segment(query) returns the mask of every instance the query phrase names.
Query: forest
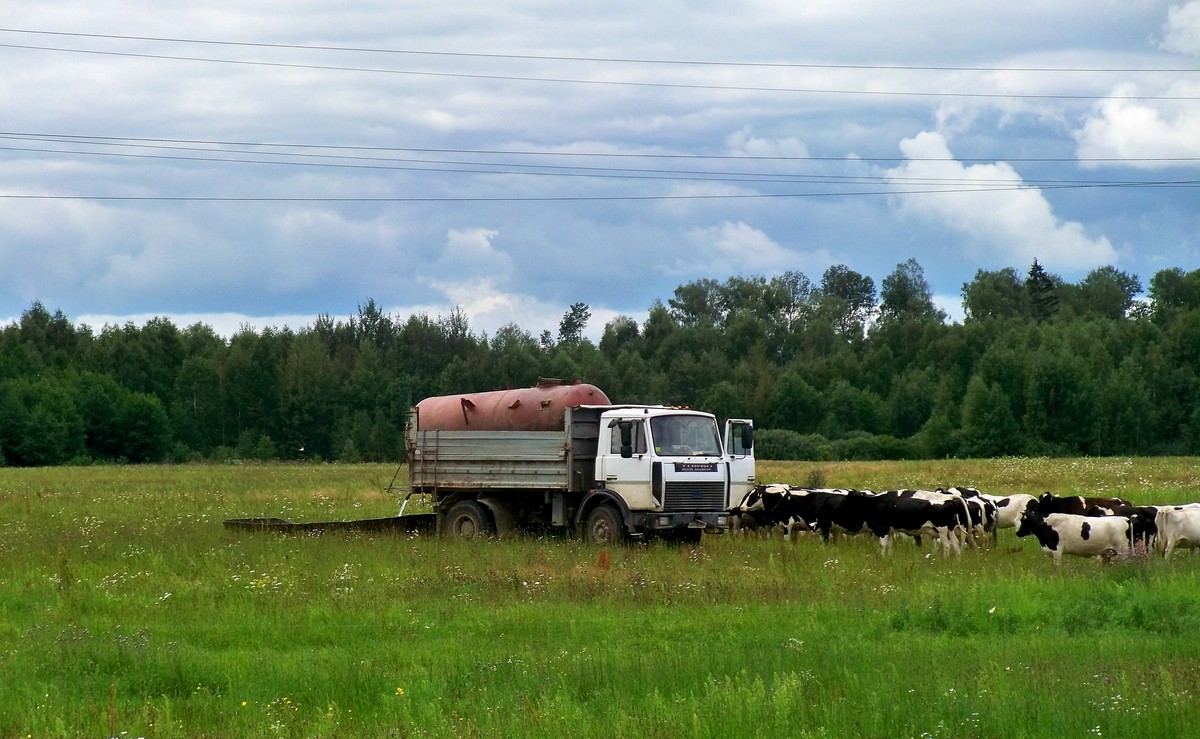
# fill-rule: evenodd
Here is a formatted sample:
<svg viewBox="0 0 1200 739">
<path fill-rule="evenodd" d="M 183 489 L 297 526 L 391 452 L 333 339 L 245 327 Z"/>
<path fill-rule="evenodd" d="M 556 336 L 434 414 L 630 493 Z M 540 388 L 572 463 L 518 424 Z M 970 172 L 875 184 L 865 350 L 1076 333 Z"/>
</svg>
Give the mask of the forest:
<svg viewBox="0 0 1200 739">
<path fill-rule="evenodd" d="M 202 323 L 180 328 L 164 318 L 96 330 L 37 302 L 0 330 L 0 465 L 29 466 L 72 464 L 253 460 L 396 461 L 403 457 L 403 430 L 409 406 L 430 395 L 530 386 L 540 377 L 577 378 L 601 387 L 614 402 L 686 405 L 757 422 L 756 455 L 765 459 L 829 460 L 914 459 L 957 457 L 1200 454 L 1200 270 L 1162 269 L 1143 287 L 1139 277 L 1105 265 L 1072 284 L 1035 262 L 1027 269 L 980 270 L 961 289 L 964 319 L 953 323 L 935 305 L 921 265 L 910 258 L 877 284 L 844 265 L 834 265 L 816 283 L 800 272 L 691 281 L 650 306 L 644 323 L 623 315 L 607 323 L 597 344 L 585 336 L 591 308 L 576 302 L 563 314 L 557 333 L 532 334 L 511 323 L 490 336 L 472 331 L 465 314 L 388 316 L 369 298 L 345 321 L 324 314 L 303 330 L 246 327 L 227 339 Z"/>
</svg>

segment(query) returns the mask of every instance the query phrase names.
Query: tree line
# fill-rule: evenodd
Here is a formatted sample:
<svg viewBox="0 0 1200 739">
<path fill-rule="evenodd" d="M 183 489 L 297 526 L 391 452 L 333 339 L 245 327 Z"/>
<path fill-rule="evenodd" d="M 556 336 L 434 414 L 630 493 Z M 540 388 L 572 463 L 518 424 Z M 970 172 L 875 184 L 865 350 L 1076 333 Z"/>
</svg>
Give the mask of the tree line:
<svg viewBox="0 0 1200 739">
<path fill-rule="evenodd" d="M 164 318 L 94 331 L 36 303 L 0 332 L 0 465 L 250 459 L 393 461 L 403 457 L 403 430 L 409 406 L 430 395 L 530 386 L 540 377 L 581 378 L 602 388 L 614 402 L 679 404 L 711 410 L 719 416 L 756 419 L 759 457 L 814 460 L 1042 455 L 1144 455 L 1200 453 L 1200 270 L 1162 269 L 1150 279 L 1145 299 L 1139 278 L 1106 265 L 1069 284 L 1035 262 L 1027 269 L 980 270 L 962 288 L 964 321 L 952 323 L 935 305 L 920 264 L 908 259 L 877 285 L 845 265 L 832 266 L 815 283 L 800 272 L 691 281 L 651 306 L 643 323 L 623 315 L 607 323 L 597 344 L 583 335 L 591 318 L 589 306 L 577 302 L 564 313 L 557 332 L 536 336 L 511 323 L 490 336 L 472 331 L 465 314 L 387 316 L 371 298 L 345 321 L 324 314 L 303 330 L 243 328 L 227 340 L 202 323 L 180 329 Z"/>
</svg>

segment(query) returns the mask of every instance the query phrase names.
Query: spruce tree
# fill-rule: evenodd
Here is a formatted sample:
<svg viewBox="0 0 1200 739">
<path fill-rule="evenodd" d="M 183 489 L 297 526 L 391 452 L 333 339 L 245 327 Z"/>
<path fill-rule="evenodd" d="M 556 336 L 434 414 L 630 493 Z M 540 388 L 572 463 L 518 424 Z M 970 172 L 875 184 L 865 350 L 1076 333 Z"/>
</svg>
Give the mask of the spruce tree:
<svg viewBox="0 0 1200 739">
<path fill-rule="evenodd" d="M 1053 278 L 1048 275 L 1036 258 L 1030 268 L 1025 284 L 1026 295 L 1029 302 L 1031 314 L 1035 321 L 1040 323 L 1050 318 L 1056 313 L 1058 306 L 1057 286 Z"/>
</svg>

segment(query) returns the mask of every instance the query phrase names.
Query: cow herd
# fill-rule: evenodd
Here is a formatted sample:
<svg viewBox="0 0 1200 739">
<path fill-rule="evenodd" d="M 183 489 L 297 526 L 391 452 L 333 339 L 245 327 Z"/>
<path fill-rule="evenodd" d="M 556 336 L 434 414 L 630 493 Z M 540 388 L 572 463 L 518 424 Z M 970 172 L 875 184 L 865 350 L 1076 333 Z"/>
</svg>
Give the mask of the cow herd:
<svg viewBox="0 0 1200 739">
<path fill-rule="evenodd" d="M 1064 554 L 1108 558 L 1136 552 L 1158 550 L 1167 558 L 1177 548 L 1200 549 L 1200 504 L 1153 506 L 1136 506 L 1122 498 L 1017 494 L 997 497 L 966 487 L 876 492 L 849 489 L 801 488 L 778 484 L 756 486 L 732 512 L 740 530 L 771 531 L 782 528 L 786 539 L 802 533 L 818 534 L 826 541 L 839 534 L 868 534 L 877 537 L 886 555 L 897 536 L 912 536 L 919 544 L 924 536 L 934 541 L 944 554 L 961 555 L 963 548 L 984 545 L 1002 529 L 1014 528 L 1018 537 L 1032 536 L 1058 565 Z"/>
</svg>

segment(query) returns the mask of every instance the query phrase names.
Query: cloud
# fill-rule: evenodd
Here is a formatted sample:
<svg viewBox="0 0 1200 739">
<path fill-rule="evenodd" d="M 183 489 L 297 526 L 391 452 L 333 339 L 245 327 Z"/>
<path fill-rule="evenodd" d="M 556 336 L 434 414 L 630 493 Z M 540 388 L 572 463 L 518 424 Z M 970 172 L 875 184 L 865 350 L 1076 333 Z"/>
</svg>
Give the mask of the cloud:
<svg viewBox="0 0 1200 739">
<path fill-rule="evenodd" d="M 495 248 L 491 242 L 500 234 L 497 230 L 482 228 L 450 229 L 441 256 L 433 266 L 438 282 L 447 277 L 459 279 L 481 278 L 507 280 L 513 272 L 513 261 L 509 255 Z"/>
<path fill-rule="evenodd" d="M 1109 95 L 1096 103 L 1079 128 L 1073 132 L 1078 157 L 1083 160 L 1094 159 L 1160 160 L 1098 163 L 1084 161 L 1083 166 L 1096 167 L 1106 165 L 1150 169 L 1193 166 L 1195 162 L 1184 159 L 1200 157 L 1200 110 L 1195 101 L 1200 94 L 1200 84 L 1183 77 L 1144 91 L 1130 81 L 1115 85 Z M 1160 48 L 1189 56 L 1200 56 L 1200 0 L 1193 0 L 1183 5 L 1169 8 Z M 1150 100 L 1130 99 L 1141 94 L 1153 95 L 1162 99 Z"/>
<path fill-rule="evenodd" d="M 1122 99 L 1137 94 L 1137 87 L 1131 84 L 1123 84 L 1114 89 L 1111 95 L 1098 103 L 1075 135 L 1077 156 L 1082 159 L 1172 159 L 1200 157 L 1200 107 L 1193 101 L 1155 101 L 1154 106 L 1144 101 Z M 1124 165 L 1139 168 L 1160 168 L 1172 166 L 1194 166 L 1194 161 L 1131 161 Z M 1200 85 L 1181 83 L 1170 88 L 1167 97 L 1195 97 L 1200 95 Z"/>
<path fill-rule="evenodd" d="M 961 294 L 952 295 L 940 294 L 933 294 L 931 298 L 934 305 L 945 313 L 948 321 L 960 323 L 965 319 L 965 311 L 963 305 L 963 300 Z"/>
<path fill-rule="evenodd" d="M 745 126 L 726 138 L 726 145 L 731 156 L 770 157 L 787 157 L 804 158 L 809 156 L 809 151 L 804 141 L 796 137 L 788 137 L 781 139 L 770 139 L 753 135 L 751 126 Z"/>
<path fill-rule="evenodd" d="M 967 237 L 976 258 L 991 264 L 1006 265 L 1031 263 L 1035 257 L 1050 268 L 1065 270 L 1079 270 L 1117 261 L 1117 253 L 1106 237 L 1089 238 L 1080 222 L 1059 220 L 1040 189 L 1025 187 L 1021 176 L 1007 163 L 965 165 L 955 161 L 944 137 L 940 133 L 925 132 L 901 142 L 901 149 L 908 161 L 900 166 L 886 171 L 886 176 L 899 193 L 897 197 L 901 214 L 936 222 L 954 232 Z M 931 189 L 945 188 L 947 192 L 927 192 Z M 925 191 L 905 194 L 905 190 Z"/>
<path fill-rule="evenodd" d="M 433 267 L 434 276 L 426 278 L 426 282 L 441 293 L 444 299 L 435 304 L 397 308 L 401 314 L 424 313 L 435 315 L 447 315 L 454 310 L 460 310 L 468 317 L 472 332 L 494 335 L 499 328 L 507 324 L 515 324 L 536 337 L 545 329 L 556 337 L 560 320 L 567 309 L 566 305 L 543 299 L 528 291 L 528 286 L 511 284 L 515 271 L 512 257 L 494 246 L 493 242 L 500 234 L 498 230 L 484 228 L 450 229 L 442 254 Z M 585 336 L 597 342 L 602 334 L 605 323 L 618 315 L 618 311 L 592 306 L 590 310 L 592 317 L 584 332 Z"/>
<path fill-rule="evenodd" d="M 685 252 L 660 268 L 663 273 L 676 277 L 719 276 L 724 277 L 736 274 L 769 274 L 797 268 L 800 261 L 795 254 L 776 243 L 764 232 L 745 223 L 727 221 L 715 226 L 694 228 L 684 234 Z"/>
<path fill-rule="evenodd" d="M 1172 6 L 1168 12 L 1168 20 L 1164 27 L 1164 36 L 1161 47 L 1166 50 L 1192 56 L 1200 56 L 1200 0 L 1193 1 L 1179 6 Z"/>
<path fill-rule="evenodd" d="M 394 309 L 401 314 L 426 313 L 432 315 L 448 315 L 453 309 L 461 310 L 468 318 L 472 333 L 486 333 L 491 337 L 504 325 L 515 324 L 536 338 L 544 331 L 549 331 L 552 336 L 557 337 L 560 321 L 568 306 L 542 300 L 534 296 L 503 289 L 493 279 L 481 278 L 450 283 L 440 283 L 439 287 L 444 290 L 448 303 L 438 306 L 411 306 Z M 589 306 L 591 317 L 583 335 L 595 342 L 599 341 L 606 323 L 617 316 L 620 312 L 600 306 Z M 645 318 L 645 311 L 633 316 L 637 321 Z"/>
<path fill-rule="evenodd" d="M 752 0 L 701 4 L 681 14 L 677 3 L 556 4 L 548 0 L 486 5 L 455 0 L 434 4 L 262 0 L 217 12 L 170 0 L 147 15 L 143 3 L 56 1 L 12 4 L 12 28 L 95 32 L 92 38 L 5 32 L 0 95 L 13 132 L 0 155 L 2 193 L 168 199 L 163 201 L 0 201 L 0 314 L 16 315 L 36 299 L 71 316 L 214 315 L 233 327 L 269 316 L 350 315 L 364 299 L 444 315 L 460 304 L 480 331 L 508 323 L 552 330 L 570 303 L 587 302 L 599 327 L 607 310 L 637 315 L 686 280 L 798 269 L 814 277 L 836 262 L 877 278 L 907 256 L 917 257 L 945 293 L 969 280 L 982 257 L 1007 263 L 1019 244 L 1047 242 L 1059 253 L 1111 255 L 1096 223 L 1113 242 L 1139 244 L 1124 266 L 1145 273 L 1159 264 L 1195 268 L 1198 213 L 1190 190 L 1091 190 L 1055 214 L 1038 191 L 880 198 L 875 160 L 895 155 L 894 143 L 927 127 L 931 116 L 962 157 L 1046 158 L 1037 175 L 1060 180 L 1079 176 L 1066 151 L 1187 150 L 1196 122 L 1193 101 L 1095 101 L 1115 90 L 1133 68 L 1179 68 L 1182 54 L 1196 54 L 1197 2 L 1186 0 L 1049 0 L 1036 4 L 975 4 L 928 0 L 919 12 L 881 0 L 811 3 Z M 1188 94 L 1188 74 L 1138 73 L 1136 83 L 1151 95 Z M 946 176 L 1016 177 L 1001 164 L 971 169 L 948 162 Z M 187 29 L 186 38 L 269 44 L 258 48 L 147 40 L 182 36 L 171 29 Z M 706 64 L 641 63 L 634 60 L 704 60 Z M 970 254 L 950 252 L 946 237 L 969 246 Z M 1045 69 L 1113 69 L 1068 75 Z M 892 202 L 913 218 L 898 224 Z"/>
<path fill-rule="evenodd" d="M 212 313 L 141 313 L 117 315 L 113 314 L 86 314 L 68 317 L 77 325 L 81 324 L 89 326 L 97 335 L 106 327 L 122 327 L 129 323 L 141 328 L 154 318 L 165 318 L 181 330 L 199 324 L 209 327 L 219 336 L 228 339 L 246 328 L 260 332 L 268 328 L 280 330 L 286 328 L 296 331 L 307 329 L 315 325 L 318 316 L 314 314 L 255 316 L 231 312 L 216 312 Z M 335 320 L 344 320 L 348 318 L 334 316 Z M 0 319 L 0 325 L 4 325 L 5 320 Z"/>
</svg>

